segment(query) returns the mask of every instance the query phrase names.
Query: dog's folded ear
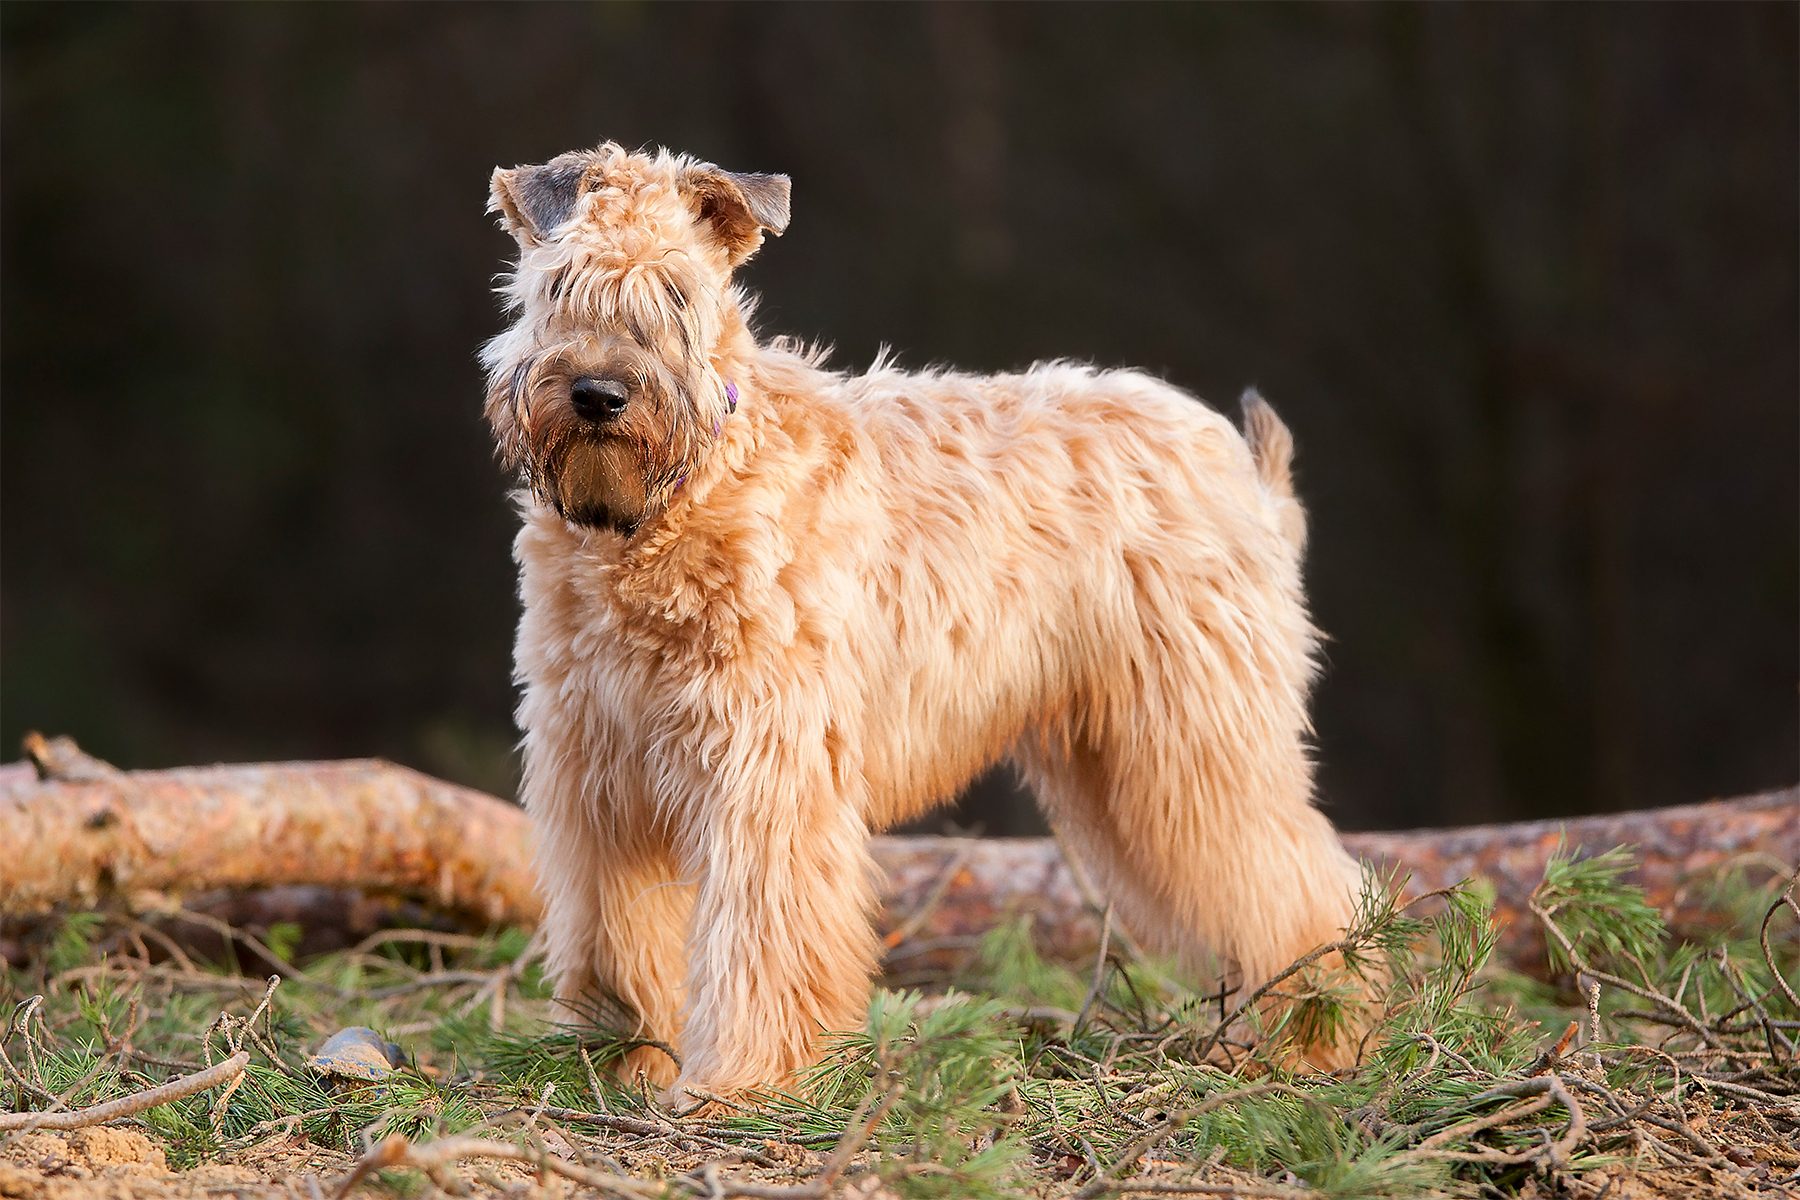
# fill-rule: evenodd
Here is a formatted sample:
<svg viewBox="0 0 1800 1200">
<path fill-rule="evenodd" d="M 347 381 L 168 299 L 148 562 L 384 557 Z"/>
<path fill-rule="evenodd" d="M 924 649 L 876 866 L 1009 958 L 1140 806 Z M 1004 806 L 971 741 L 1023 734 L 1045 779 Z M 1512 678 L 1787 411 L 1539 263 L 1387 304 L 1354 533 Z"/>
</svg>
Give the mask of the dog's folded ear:
<svg viewBox="0 0 1800 1200">
<path fill-rule="evenodd" d="M 534 245 L 548 238 L 571 214 L 592 160 L 585 154 L 566 154 L 540 165 L 495 170 L 491 182 L 489 212 L 499 212 L 503 226 L 524 246 Z"/>
<path fill-rule="evenodd" d="M 698 218 L 710 226 L 726 252 L 729 264 L 734 267 L 746 260 L 760 247 L 765 231 L 779 236 L 786 230 L 790 215 L 790 180 L 786 175 L 730 172 L 705 163 L 688 169 L 682 176 L 682 188 L 695 200 Z"/>
</svg>

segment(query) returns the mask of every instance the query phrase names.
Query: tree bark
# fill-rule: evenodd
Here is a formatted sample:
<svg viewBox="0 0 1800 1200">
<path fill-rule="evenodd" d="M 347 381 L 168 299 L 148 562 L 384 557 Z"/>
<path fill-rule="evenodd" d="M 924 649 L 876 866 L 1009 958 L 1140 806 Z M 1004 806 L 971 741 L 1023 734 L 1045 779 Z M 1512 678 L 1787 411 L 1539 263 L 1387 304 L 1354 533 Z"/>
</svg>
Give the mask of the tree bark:
<svg viewBox="0 0 1800 1200">
<path fill-rule="evenodd" d="M 534 924 L 540 912 L 530 869 L 531 830 L 524 812 L 510 803 L 379 760 L 245 765 L 128 772 L 116 777 L 39 781 L 30 769 L 11 768 L 0 776 L 0 915 L 31 916 L 59 906 L 89 906 L 142 893 L 185 893 L 301 884 L 392 893 L 431 903 L 473 920 Z"/>
<path fill-rule="evenodd" d="M 119 903 L 152 908 L 165 895 L 304 888 L 318 910 L 322 888 L 350 897 L 373 894 L 433 905 L 467 922 L 535 924 L 542 910 L 531 879 L 531 828 L 525 813 L 510 803 L 388 763 L 365 760 L 129 772 L 77 771 L 72 779 L 41 779 L 27 766 L 0 767 L 0 916 L 16 922 L 63 908 Z M 1800 789 L 1788 789 L 1682 807 L 1537 822 L 1345 835 L 1352 854 L 1412 876 L 1412 891 L 1430 890 L 1476 875 L 1493 881 L 1500 919 L 1512 924 L 1514 950 L 1532 937 L 1523 906 L 1559 840 L 1593 853 L 1626 843 L 1641 857 L 1636 879 L 1677 922 L 1701 918 L 1689 882 L 1698 873 L 1739 861 L 1771 875 L 1793 870 L 1800 853 Z M 1091 954 L 1100 926 L 1091 898 L 1052 839 L 877 838 L 876 858 L 886 873 L 884 919 L 892 947 L 905 940 L 916 950 L 963 943 L 1014 913 L 1031 914 L 1046 952 L 1069 957 Z"/>
<path fill-rule="evenodd" d="M 1785 789 L 1685 806 L 1556 820 L 1343 835 L 1349 852 L 1381 869 L 1410 875 L 1409 894 L 1419 894 L 1480 876 L 1493 884 L 1504 953 L 1515 958 L 1541 954 L 1542 938 L 1525 905 L 1559 843 L 1593 855 L 1623 844 L 1632 847 L 1640 862 L 1631 876 L 1673 923 L 1692 927 L 1712 917 L 1692 884 L 1713 870 L 1740 862 L 1764 879 L 1790 874 L 1800 862 L 1800 788 Z M 936 907 L 909 922 L 908 937 L 920 943 L 976 935 L 1014 911 L 1034 914 L 1041 948 L 1061 958 L 1091 955 L 1099 940 L 1099 917 L 1056 842 L 1050 839 L 977 840 L 914 837 L 879 839 L 876 856 L 889 877 L 885 897 L 892 922 L 908 922 L 949 874 Z"/>
</svg>

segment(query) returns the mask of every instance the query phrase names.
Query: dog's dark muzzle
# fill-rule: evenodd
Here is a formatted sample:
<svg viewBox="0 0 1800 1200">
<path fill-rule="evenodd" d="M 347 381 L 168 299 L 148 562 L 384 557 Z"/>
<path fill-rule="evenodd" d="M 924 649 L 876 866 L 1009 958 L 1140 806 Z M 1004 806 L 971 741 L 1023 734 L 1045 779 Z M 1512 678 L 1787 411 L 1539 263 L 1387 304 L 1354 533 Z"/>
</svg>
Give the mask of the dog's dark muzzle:
<svg viewBox="0 0 1800 1200">
<path fill-rule="evenodd" d="M 597 423 L 608 423 L 620 417 L 628 407 L 630 396 L 628 388 L 617 380 L 594 377 L 580 377 L 571 384 L 570 393 L 571 407 L 580 418 Z"/>
</svg>

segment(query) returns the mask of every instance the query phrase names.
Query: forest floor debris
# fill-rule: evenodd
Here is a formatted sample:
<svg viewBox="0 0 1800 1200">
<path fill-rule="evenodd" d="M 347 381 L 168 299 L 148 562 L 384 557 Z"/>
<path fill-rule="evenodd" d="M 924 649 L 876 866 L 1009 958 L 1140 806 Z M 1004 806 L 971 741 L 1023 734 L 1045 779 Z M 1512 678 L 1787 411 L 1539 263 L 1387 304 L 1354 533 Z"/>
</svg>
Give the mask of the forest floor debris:
<svg viewBox="0 0 1800 1200">
<path fill-rule="evenodd" d="M 752 1107 L 721 1097 L 700 1113 L 680 1114 L 612 1081 L 604 1067 L 635 1044 L 621 1033 L 549 1025 L 546 988 L 524 932 L 386 931 L 349 950 L 294 963 L 299 928 L 226 929 L 228 961 L 211 962 L 190 950 L 191 914 L 74 912 L 43 923 L 0 977 L 0 1121 L 0 1196 L 13 1200 L 461 1195 L 713 1198 L 1110 1196 L 1728 1198 L 1793 1194 L 1800 1185 L 1800 908 L 1792 881 L 1754 863 L 1697 880 L 1714 914 L 1699 941 L 1683 940 L 1626 880 L 1628 857 L 1555 858 L 1531 901 L 1549 953 L 1550 977 L 1533 979 L 1492 960 L 1496 933 L 1479 886 L 1409 906 L 1372 887 L 1346 960 L 1389 979 L 1390 1003 L 1357 1069 L 1329 1075 L 1283 1073 L 1227 1015 L 1256 1012 L 1243 998 L 1178 986 L 1167 966 L 1130 959 L 1116 937 L 1094 962 L 1072 965 L 1040 956 L 1024 920 L 1002 924 L 947 970 L 901 976 L 906 945 L 891 947 L 890 976 L 868 1018 L 795 1092 Z M 308 1062 L 334 1035 L 361 1025 L 400 1048 L 400 1066 L 359 1078 Z M 1306 969 L 1283 978 L 1294 1029 L 1343 1019 L 1343 989 Z"/>
</svg>

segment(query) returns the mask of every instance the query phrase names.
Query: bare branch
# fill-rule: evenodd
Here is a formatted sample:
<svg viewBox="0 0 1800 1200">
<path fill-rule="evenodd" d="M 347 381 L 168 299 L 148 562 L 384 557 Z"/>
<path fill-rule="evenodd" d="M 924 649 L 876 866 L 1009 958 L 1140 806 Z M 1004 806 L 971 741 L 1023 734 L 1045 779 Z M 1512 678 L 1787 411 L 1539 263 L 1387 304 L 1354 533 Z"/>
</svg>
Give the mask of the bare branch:
<svg viewBox="0 0 1800 1200">
<path fill-rule="evenodd" d="M 67 1131 L 134 1116 L 147 1110 L 201 1093 L 221 1084 L 235 1081 L 244 1071 L 249 1061 L 249 1052 L 240 1051 L 224 1061 L 192 1075 L 181 1077 L 147 1090 L 71 1112 L 28 1112 L 0 1115 L 0 1131 L 31 1130 Z"/>
</svg>

